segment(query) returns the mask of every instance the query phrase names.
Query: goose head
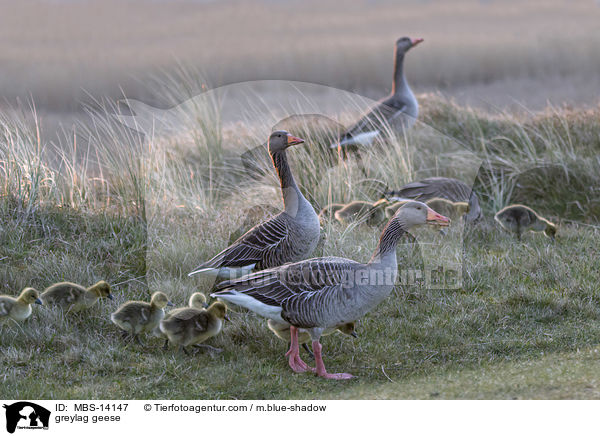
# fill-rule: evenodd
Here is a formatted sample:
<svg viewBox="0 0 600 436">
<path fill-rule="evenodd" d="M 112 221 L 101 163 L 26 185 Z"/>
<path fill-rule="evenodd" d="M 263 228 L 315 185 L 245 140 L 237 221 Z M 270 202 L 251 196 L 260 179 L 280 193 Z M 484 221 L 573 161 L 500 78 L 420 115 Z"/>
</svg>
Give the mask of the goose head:
<svg viewBox="0 0 600 436">
<path fill-rule="evenodd" d="M 173 306 L 173 303 L 169 301 L 168 297 L 163 293 L 161 292 L 156 292 L 152 295 L 151 300 L 151 305 L 160 309 L 162 309 L 166 307 L 167 306 Z"/>
<path fill-rule="evenodd" d="M 39 294 L 37 290 L 33 288 L 29 287 L 23 290 L 20 295 L 18 299 L 20 301 L 28 305 L 35 303 L 40 305 L 43 304 L 39 297 Z"/>
<path fill-rule="evenodd" d="M 189 301 L 189 307 L 195 308 L 198 309 L 207 308 L 208 306 L 206 302 L 206 298 L 204 294 L 200 292 L 196 292 L 191 295 Z"/>
<path fill-rule="evenodd" d="M 229 317 L 227 315 L 227 307 L 224 302 L 218 301 L 210 305 L 209 309 L 208 307 L 208 312 L 220 319 L 229 321 Z"/>
<path fill-rule="evenodd" d="M 394 216 L 393 220 L 400 221 L 406 229 L 420 225 L 426 224 L 442 226 L 449 226 L 450 222 L 450 219 L 436 212 L 425 204 L 417 201 L 410 201 L 400 207 Z"/>
<path fill-rule="evenodd" d="M 106 282 L 106 281 L 102 280 L 94 284 L 90 289 L 91 291 L 100 298 L 108 298 L 112 300 L 113 298 L 110 285 Z"/>
<path fill-rule="evenodd" d="M 294 136 L 286 131 L 280 130 L 272 132 L 269 138 L 268 143 L 268 149 L 271 154 L 283 151 L 289 147 L 295 145 L 306 142 L 302 139 Z"/>
<path fill-rule="evenodd" d="M 414 38 L 414 39 L 407 37 L 402 37 L 397 40 L 396 45 L 396 50 L 398 54 L 403 54 L 409 51 L 410 49 L 423 42 L 425 40 L 422 38 Z"/>
</svg>

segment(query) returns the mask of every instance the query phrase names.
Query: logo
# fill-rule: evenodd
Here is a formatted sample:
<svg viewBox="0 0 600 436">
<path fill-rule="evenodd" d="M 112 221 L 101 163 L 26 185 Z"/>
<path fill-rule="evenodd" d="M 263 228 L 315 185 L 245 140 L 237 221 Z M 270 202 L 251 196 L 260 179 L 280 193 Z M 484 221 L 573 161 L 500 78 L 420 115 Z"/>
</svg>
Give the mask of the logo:
<svg viewBox="0 0 600 436">
<path fill-rule="evenodd" d="M 9 433 L 14 433 L 16 429 L 48 429 L 50 416 L 51 412 L 43 407 L 34 403 L 22 401 L 23 402 L 17 402 L 10 405 L 4 405 L 6 417 L 6 428 Z"/>
</svg>

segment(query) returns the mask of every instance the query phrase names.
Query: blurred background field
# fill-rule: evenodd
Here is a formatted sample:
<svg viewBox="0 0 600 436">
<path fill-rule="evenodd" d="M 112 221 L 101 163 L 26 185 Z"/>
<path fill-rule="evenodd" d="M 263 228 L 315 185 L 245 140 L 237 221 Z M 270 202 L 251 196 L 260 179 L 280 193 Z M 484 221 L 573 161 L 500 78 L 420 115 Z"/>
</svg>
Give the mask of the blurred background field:
<svg viewBox="0 0 600 436">
<path fill-rule="evenodd" d="M 64 278 L 89 285 L 101 278 L 115 284 L 115 302 L 103 302 L 87 316 L 67 318 L 41 307 L 24 326 L 4 329 L 0 341 L 7 370 L 0 398 L 315 398 L 599 398 L 600 383 L 590 374 L 600 333 L 599 247 L 600 195 L 600 4 L 592 1 L 357 1 L 345 2 L 257 1 L 34 1 L 2 2 L 0 41 L 0 293 L 14 294 L 29 284 L 40 289 Z M 283 79 L 312 82 L 357 93 L 355 105 L 337 91 L 306 85 L 298 95 L 310 105 L 336 115 L 322 125 L 303 118 L 283 125 L 309 141 L 288 152 L 299 182 L 317 208 L 330 201 L 376 200 L 383 186 L 396 187 L 411 180 L 436 175 L 467 177 L 480 197 L 485 220 L 465 233 L 463 248 L 464 275 L 461 289 L 433 290 L 422 286 L 398 287 L 387 301 L 358 324 L 359 340 L 330 336 L 324 346 L 333 370 L 350 369 L 360 378 L 348 384 L 333 384 L 306 376 L 292 376 L 282 356 L 285 347 L 264 328 L 265 321 L 238 308 L 214 344 L 226 350 L 219 356 L 200 355 L 189 358 L 172 350 L 163 353 L 156 338 L 146 347 L 123 343 L 107 317 L 119 302 L 164 290 L 181 306 L 193 290 L 209 291 L 212 282 L 186 276 L 197 264 L 225 247 L 234 233 L 246 228 L 245 211 L 258 203 L 280 208 L 277 179 L 269 168 L 259 178 L 247 174 L 239 156 L 263 143 L 272 124 L 282 120 L 272 105 L 280 95 L 267 85 L 253 89 L 257 111 L 230 121 L 223 114 L 220 100 L 207 90 L 254 79 Z M 322 148 L 334 134 L 337 122 L 348 126 L 369 103 L 390 91 L 393 41 L 403 35 L 424 37 L 426 42 L 407 55 L 407 75 L 422 107 L 417 128 L 363 153 L 363 172 L 355 159 L 343 163 Z M 115 101 L 125 95 L 165 110 L 198 94 L 203 103 L 186 107 L 184 121 L 165 117 L 168 134 L 145 136 L 120 124 L 111 116 L 123 109 Z M 527 235 L 521 244 L 493 224 L 493 212 L 512 202 L 525 202 L 560 226 L 555 244 L 540 235 Z M 325 242 L 315 255 L 334 254 L 367 261 L 380 229 L 324 225 Z M 408 245 L 398 249 L 404 266 L 419 268 L 420 261 Z M 246 97 L 248 87 L 232 85 L 233 101 Z"/>
<path fill-rule="evenodd" d="M 380 98 L 391 86 L 393 42 L 400 36 L 424 37 L 426 42 L 407 57 L 407 76 L 417 92 L 439 90 L 463 103 L 484 107 L 496 106 L 517 108 L 520 103 L 531 109 L 541 109 L 547 102 L 596 105 L 598 101 L 600 61 L 600 5 L 594 0 L 490 0 L 424 1 L 350 0 L 342 3 L 330 0 L 185 1 L 125 0 L 26 0 L 18 2 L 2 0 L 0 23 L 0 87 L 3 97 L 11 101 L 33 95 L 38 107 L 61 112 L 78 111 L 78 100 L 86 99 L 86 94 L 119 96 L 121 86 L 129 97 L 156 98 L 145 84 L 148 75 L 160 70 L 172 70 L 177 63 L 201 68 L 211 87 L 242 81 L 260 79 L 281 79 L 313 82 L 357 92 L 372 98 Z"/>
</svg>

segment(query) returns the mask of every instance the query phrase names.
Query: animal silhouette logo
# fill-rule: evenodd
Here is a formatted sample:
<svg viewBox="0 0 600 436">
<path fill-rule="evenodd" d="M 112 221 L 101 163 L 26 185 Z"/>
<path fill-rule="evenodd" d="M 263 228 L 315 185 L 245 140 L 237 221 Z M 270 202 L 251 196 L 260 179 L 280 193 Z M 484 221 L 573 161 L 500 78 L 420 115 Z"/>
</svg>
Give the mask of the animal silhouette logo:
<svg viewBox="0 0 600 436">
<path fill-rule="evenodd" d="M 31 402 L 22 401 L 8 405 L 4 404 L 3 406 L 6 410 L 6 428 L 9 433 L 14 433 L 17 428 L 22 429 L 48 429 L 50 416 L 51 412 L 43 407 Z"/>
</svg>

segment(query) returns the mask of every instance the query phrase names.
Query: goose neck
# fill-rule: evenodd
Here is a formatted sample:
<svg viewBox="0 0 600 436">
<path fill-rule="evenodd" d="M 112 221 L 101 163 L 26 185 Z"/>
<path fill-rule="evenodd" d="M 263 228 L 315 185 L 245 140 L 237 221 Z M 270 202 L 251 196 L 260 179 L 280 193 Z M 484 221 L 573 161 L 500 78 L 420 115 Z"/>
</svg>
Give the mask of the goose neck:
<svg viewBox="0 0 600 436">
<path fill-rule="evenodd" d="M 406 228 L 400 217 L 394 217 L 386 226 L 382 232 L 379 242 L 369 263 L 371 264 L 376 263 L 396 263 L 396 247 L 400 239 L 406 232 Z"/>
<path fill-rule="evenodd" d="M 400 93 L 408 87 L 408 85 L 405 78 L 403 69 L 404 53 L 400 53 L 396 52 L 395 56 L 394 75 L 392 87 L 392 94 Z"/>
<path fill-rule="evenodd" d="M 285 212 L 294 215 L 303 207 L 306 200 L 299 189 L 290 168 L 285 151 L 277 151 L 270 154 L 279 179 L 283 198 Z"/>
</svg>

